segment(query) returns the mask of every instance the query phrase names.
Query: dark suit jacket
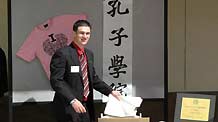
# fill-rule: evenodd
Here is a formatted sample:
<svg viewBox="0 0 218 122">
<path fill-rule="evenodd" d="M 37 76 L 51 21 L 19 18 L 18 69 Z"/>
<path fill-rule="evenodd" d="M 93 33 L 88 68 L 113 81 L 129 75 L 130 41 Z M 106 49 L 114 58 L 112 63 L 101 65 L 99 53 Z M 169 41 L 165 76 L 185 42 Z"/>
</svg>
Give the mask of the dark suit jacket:
<svg viewBox="0 0 218 122">
<path fill-rule="evenodd" d="M 55 92 L 55 94 L 53 102 L 55 106 L 57 113 L 56 117 L 57 116 L 63 119 L 63 118 L 67 117 L 71 113 L 73 109 L 70 103 L 75 98 L 82 102 L 83 96 L 83 85 L 82 76 L 79 59 L 78 60 L 78 55 L 75 47 L 72 44 L 68 46 L 60 49 L 56 51 L 56 52 L 52 57 L 50 68 L 51 73 L 50 80 L 51 85 Z M 88 98 L 87 105 L 91 120 L 95 121 L 95 116 L 93 100 L 93 88 L 98 91 L 106 95 L 108 95 L 112 92 L 112 88 L 111 88 L 97 76 L 94 67 L 94 59 L 93 54 L 90 50 L 86 49 L 85 48 L 85 52 L 87 56 L 88 64 L 88 70 L 89 82 L 90 92 Z M 71 66 L 79 66 L 79 72 L 77 73 L 72 73 L 71 70 Z"/>
<path fill-rule="evenodd" d="M 7 64 L 5 52 L 1 49 L 3 48 L 0 48 L 0 96 L 1 98 L 4 94 L 4 93 L 8 91 L 8 87 L 7 74 Z"/>
</svg>

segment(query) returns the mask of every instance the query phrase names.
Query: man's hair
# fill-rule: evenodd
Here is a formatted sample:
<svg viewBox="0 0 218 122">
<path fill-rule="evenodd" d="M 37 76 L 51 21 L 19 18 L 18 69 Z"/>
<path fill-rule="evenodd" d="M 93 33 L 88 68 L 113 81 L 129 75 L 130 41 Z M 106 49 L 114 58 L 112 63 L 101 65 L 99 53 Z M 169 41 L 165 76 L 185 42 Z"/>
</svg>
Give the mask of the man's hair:
<svg viewBox="0 0 218 122">
<path fill-rule="evenodd" d="M 77 32 L 78 28 L 78 27 L 82 26 L 86 26 L 90 27 L 91 30 L 91 24 L 86 20 L 79 20 L 75 22 L 73 26 L 73 31 L 76 32 Z"/>
</svg>

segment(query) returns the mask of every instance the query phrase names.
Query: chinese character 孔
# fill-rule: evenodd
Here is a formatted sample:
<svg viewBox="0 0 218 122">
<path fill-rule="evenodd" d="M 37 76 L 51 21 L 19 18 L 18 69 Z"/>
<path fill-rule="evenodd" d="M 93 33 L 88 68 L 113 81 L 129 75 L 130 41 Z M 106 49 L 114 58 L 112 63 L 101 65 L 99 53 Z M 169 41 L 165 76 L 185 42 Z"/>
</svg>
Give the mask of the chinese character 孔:
<svg viewBox="0 0 218 122">
<path fill-rule="evenodd" d="M 128 8 L 123 12 L 120 11 L 120 8 L 121 2 L 117 0 L 112 0 L 108 2 L 108 6 L 109 4 L 112 8 L 112 10 L 108 12 L 107 13 L 111 15 L 113 18 L 115 15 L 116 9 L 118 13 L 119 14 L 128 14 L 129 12 Z"/>
</svg>

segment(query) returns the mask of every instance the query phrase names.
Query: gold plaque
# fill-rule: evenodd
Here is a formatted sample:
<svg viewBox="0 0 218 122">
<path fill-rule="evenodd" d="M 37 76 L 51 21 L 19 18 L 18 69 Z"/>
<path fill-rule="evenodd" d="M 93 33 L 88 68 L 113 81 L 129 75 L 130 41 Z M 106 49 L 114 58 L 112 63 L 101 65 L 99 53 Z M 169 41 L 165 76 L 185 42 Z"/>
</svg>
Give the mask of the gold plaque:
<svg viewBox="0 0 218 122">
<path fill-rule="evenodd" d="M 192 120 L 201 121 L 208 121 L 209 117 L 210 101 L 210 99 L 194 98 L 189 98 L 183 97 L 182 100 L 181 112 L 180 119 Z"/>
</svg>

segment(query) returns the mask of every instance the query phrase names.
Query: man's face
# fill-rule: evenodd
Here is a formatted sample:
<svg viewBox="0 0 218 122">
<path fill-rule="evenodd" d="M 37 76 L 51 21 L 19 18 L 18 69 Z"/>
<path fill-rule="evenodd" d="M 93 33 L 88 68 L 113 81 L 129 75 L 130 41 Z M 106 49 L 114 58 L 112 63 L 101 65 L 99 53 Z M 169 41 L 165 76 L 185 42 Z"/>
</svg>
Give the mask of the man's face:
<svg viewBox="0 0 218 122">
<path fill-rule="evenodd" d="M 78 46 L 83 47 L 87 44 L 90 38 L 91 31 L 90 33 L 90 27 L 86 26 L 79 26 L 77 32 L 74 32 L 74 41 Z"/>
</svg>

